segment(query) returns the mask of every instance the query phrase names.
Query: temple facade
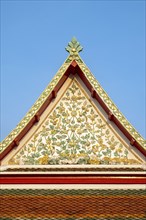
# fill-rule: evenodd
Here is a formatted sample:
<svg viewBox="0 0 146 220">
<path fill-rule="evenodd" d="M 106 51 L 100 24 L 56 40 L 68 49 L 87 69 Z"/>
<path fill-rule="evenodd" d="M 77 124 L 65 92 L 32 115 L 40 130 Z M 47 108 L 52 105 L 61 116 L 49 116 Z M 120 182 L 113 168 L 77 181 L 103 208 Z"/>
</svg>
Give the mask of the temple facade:
<svg viewBox="0 0 146 220">
<path fill-rule="evenodd" d="M 68 220 L 81 219 L 132 219 L 146 219 L 145 205 L 146 201 L 145 189 L 146 185 L 146 165 L 145 161 L 146 151 L 146 143 L 143 138 L 127 120 L 100 85 L 78 54 L 83 48 L 74 37 L 65 49 L 69 52 L 69 55 L 50 83 L 26 115 L 18 125 L 3 141 L 0 146 L 1 174 L 1 189 L 0 198 L 2 202 L 1 211 L 1 219 L 60 219 Z"/>
</svg>

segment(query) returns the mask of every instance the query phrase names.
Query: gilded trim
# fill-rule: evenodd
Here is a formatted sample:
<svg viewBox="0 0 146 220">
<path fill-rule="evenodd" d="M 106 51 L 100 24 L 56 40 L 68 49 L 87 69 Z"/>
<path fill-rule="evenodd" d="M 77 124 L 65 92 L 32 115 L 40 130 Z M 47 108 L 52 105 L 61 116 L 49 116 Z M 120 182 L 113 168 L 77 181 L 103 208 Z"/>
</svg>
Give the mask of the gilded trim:
<svg viewBox="0 0 146 220">
<path fill-rule="evenodd" d="M 54 88 L 62 77 L 67 69 L 71 63 L 71 61 L 69 62 L 66 60 L 50 83 L 38 99 L 32 107 L 28 112 L 25 117 L 24 117 L 13 131 L 4 139 L 0 145 L 0 153 L 2 153 L 8 146 L 18 135 L 26 126 L 29 122 L 34 116 L 46 100 L 49 95 L 50 95 Z"/>
<path fill-rule="evenodd" d="M 81 63 L 80 60 L 81 59 L 78 54 L 78 59 L 76 59 L 77 62 L 79 66 L 91 84 L 95 90 L 102 100 L 110 110 L 120 122 L 126 129 L 137 142 L 145 149 L 146 149 L 146 141 L 144 139 L 136 130 L 128 121 L 123 114 L 122 114 L 114 103 L 104 90 L 99 83 L 95 78 L 83 61 Z"/>
</svg>

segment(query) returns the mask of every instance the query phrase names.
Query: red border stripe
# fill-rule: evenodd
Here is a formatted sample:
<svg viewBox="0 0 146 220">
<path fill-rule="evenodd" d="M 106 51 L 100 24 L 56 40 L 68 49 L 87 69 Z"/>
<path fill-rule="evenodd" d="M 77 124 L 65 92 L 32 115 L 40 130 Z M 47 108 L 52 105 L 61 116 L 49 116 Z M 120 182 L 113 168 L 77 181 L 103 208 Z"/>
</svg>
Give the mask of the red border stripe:
<svg viewBox="0 0 146 220">
<path fill-rule="evenodd" d="M 1 177 L 0 182 L 2 184 L 146 184 L 146 178 L 109 178 L 105 177 L 101 178 L 97 177 L 59 177 Z"/>
</svg>

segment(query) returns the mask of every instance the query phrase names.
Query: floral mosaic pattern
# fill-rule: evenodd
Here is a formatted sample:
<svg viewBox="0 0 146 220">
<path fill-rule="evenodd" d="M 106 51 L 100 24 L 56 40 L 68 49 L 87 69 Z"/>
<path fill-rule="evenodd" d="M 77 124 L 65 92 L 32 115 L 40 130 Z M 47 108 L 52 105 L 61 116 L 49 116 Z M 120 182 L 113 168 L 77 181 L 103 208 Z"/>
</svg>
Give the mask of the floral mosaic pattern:
<svg viewBox="0 0 146 220">
<path fill-rule="evenodd" d="M 73 81 L 61 99 L 53 110 L 47 118 L 40 129 L 32 138 L 9 162 L 9 164 L 43 164 L 41 165 L 50 164 L 54 165 L 59 164 L 127 164 L 138 164 L 139 162 L 130 154 L 126 148 L 111 131 L 107 125 L 100 116 L 97 111 L 88 98 L 80 88 L 75 80 Z"/>
<path fill-rule="evenodd" d="M 81 47 L 80 49 L 80 45 L 74 38 L 74 42 L 71 46 L 70 42 L 66 49 L 70 54 L 68 58 L 66 59 L 64 63 L 58 71 L 55 76 L 47 87 L 26 115 L 13 131 L 0 143 L 0 153 L 2 153 L 15 139 L 26 126 L 29 122 L 34 116 L 37 112 L 38 110 L 46 100 L 49 95 L 53 90 L 53 89 L 57 84 L 69 66 L 73 60 L 76 60 L 79 66 L 95 90 L 99 95 L 103 101 L 120 122 L 132 136 L 143 148 L 144 149 L 146 149 L 146 141 L 135 129 L 127 120 L 112 101 L 95 78 L 82 60 L 78 53 L 79 52 L 84 48 Z M 68 46 L 72 49 L 73 50 L 69 50 Z"/>
</svg>

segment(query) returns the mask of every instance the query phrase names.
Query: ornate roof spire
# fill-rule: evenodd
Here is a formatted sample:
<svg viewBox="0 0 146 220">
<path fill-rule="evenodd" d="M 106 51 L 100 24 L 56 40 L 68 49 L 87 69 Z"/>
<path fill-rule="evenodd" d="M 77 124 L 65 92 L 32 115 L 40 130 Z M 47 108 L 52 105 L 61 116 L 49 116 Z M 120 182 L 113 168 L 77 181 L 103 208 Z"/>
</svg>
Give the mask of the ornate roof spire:
<svg viewBox="0 0 146 220">
<path fill-rule="evenodd" d="M 74 36 L 71 41 L 72 42 L 69 42 L 67 47 L 65 48 L 67 52 L 68 52 L 72 55 L 73 54 L 78 53 L 83 50 L 83 48 L 80 44 L 76 39 Z"/>
</svg>

